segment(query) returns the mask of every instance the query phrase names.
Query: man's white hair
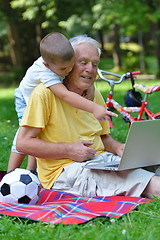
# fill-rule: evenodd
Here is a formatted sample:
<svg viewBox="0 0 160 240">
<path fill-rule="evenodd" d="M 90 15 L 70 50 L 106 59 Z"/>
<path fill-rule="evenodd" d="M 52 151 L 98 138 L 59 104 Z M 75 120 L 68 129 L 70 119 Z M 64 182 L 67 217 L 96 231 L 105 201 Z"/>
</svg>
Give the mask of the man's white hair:
<svg viewBox="0 0 160 240">
<path fill-rule="evenodd" d="M 89 43 L 93 45 L 97 48 L 99 55 L 100 57 L 101 53 L 101 50 L 99 46 L 99 43 L 94 39 L 90 37 L 82 35 L 77 35 L 79 36 L 74 37 L 69 40 L 74 50 L 76 46 L 82 43 Z"/>
</svg>

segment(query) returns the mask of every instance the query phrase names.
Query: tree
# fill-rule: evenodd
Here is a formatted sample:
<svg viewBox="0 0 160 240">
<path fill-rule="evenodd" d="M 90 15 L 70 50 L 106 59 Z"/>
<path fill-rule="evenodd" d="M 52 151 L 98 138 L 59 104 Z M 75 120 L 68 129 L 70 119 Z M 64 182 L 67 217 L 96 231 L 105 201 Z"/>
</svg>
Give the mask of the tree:
<svg viewBox="0 0 160 240">
<path fill-rule="evenodd" d="M 144 51 L 146 51 L 145 47 L 149 49 L 149 45 L 144 45 L 144 37 L 146 33 L 151 31 L 153 36 L 155 51 L 155 56 L 157 57 L 158 67 L 158 76 L 160 76 L 160 7 L 159 0 L 117 0 L 119 1 L 113 0 L 98 0 L 93 8 L 93 16 L 96 22 L 93 24 L 93 28 L 99 30 L 101 29 L 114 32 L 115 37 L 116 36 L 115 29 L 115 25 L 119 26 L 119 33 L 121 37 L 123 35 L 128 36 L 137 35 L 138 42 L 140 43 L 140 61 L 141 70 L 145 72 Z M 121 56 L 117 46 L 117 49 L 117 51 L 114 50 L 116 58 L 113 57 L 114 59 L 120 59 Z M 118 45 L 118 40 L 116 45 L 115 40 L 114 41 L 114 46 Z M 117 64 L 115 60 L 115 66 Z M 152 28 L 149 27 L 152 26 Z M 119 66 L 120 68 L 120 63 Z"/>
<path fill-rule="evenodd" d="M 10 53 L 12 64 L 17 68 L 22 68 L 26 70 L 40 54 L 39 49 L 39 45 L 40 41 L 44 35 L 48 33 L 45 29 L 41 26 L 43 22 L 44 16 L 46 13 L 44 7 L 44 3 L 41 7 L 40 1 L 32 1 L 32 4 L 36 5 L 28 6 L 31 1 L 25 0 L 27 1 L 22 1 L 0 0 L 1 10 L 3 13 L 7 22 L 7 30 Z"/>
<path fill-rule="evenodd" d="M 147 22 L 145 18 L 146 7 L 143 5 L 142 1 L 136 0 L 121 0 L 117 1 L 113 0 L 98 0 L 96 5 L 93 8 L 93 14 L 95 21 L 94 25 L 93 23 L 93 28 L 98 30 L 104 28 L 102 29 L 106 32 L 112 32 L 113 48 L 113 55 L 114 63 L 115 67 L 119 69 L 121 66 L 121 57 L 122 53 L 120 49 L 120 44 L 122 36 L 131 36 L 136 33 L 138 38 L 138 34 L 139 28 L 140 27 L 143 33 L 147 25 Z M 142 57 L 141 59 L 143 62 L 142 66 L 143 64 L 144 66 L 144 61 Z M 142 54 L 143 49 L 143 47 L 141 52 Z M 143 42 L 142 40 L 141 45 Z M 141 27 L 140 25 L 141 22 Z"/>
<path fill-rule="evenodd" d="M 154 43 L 155 54 L 157 58 L 158 67 L 158 71 L 157 76 L 160 77 L 160 5 L 158 0 L 144 0 L 144 2 L 148 7 L 149 10 L 147 16 L 148 22 L 150 23 L 151 29 L 152 34 L 151 35 L 153 38 Z"/>
<path fill-rule="evenodd" d="M 145 71 L 145 61 L 144 63 L 145 54 L 148 50 L 150 46 L 146 40 L 146 35 L 150 41 L 151 36 L 147 35 L 150 29 L 149 27 L 152 25 L 152 33 L 158 64 L 160 70 L 160 50 L 159 52 L 160 38 L 159 28 L 160 22 L 160 7 L 157 0 L 87 0 L 89 1 L 83 0 L 32 0 L 0 0 L 1 12 L 3 11 L 3 15 L 8 23 L 8 36 L 12 61 L 13 65 L 27 68 L 39 55 L 39 44 L 41 39 L 48 33 L 54 31 L 59 31 L 65 34 L 68 38 L 83 33 L 94 37 L 101 42 L 102 50 L 104 49 L 104 34 L 109 34 L 113 43 L 113 57 L 115 67 L 119 69 L 121 66 L 122 58 L 122 52 L 120 46 L 122 38 L 126 36 L 134 37 L 140 44 L 140 65 L 142 70 Z"/>
<path fill-rule="evenodd" d="M 67 32 L 69 36 L 75 36 L 81 34 L 86 34 L 90 36 L 94 35 L 94 30 L 92 29 L 93 21 L 92 12 L 92 8 L 94 5 L 95 0 L 75 0 L 77 1 L 71 0 L 55 0 L 57 10 L 56 10 L 59 21 L 58 25 Z M 67 10 L 65 14 L 64 13 L 63 9 Z"/>
<path fill-rule="evenodd" d="M 14 66 L 21 67 L 22 63 L 22 53 L 18 54 L 18 50 L 20 46 L 21 49 L 20 37 L 17 28 L 18 30 L 18 18 L 16 12 L 13 11 L 10 5 L 10 1 L 8 0 L 2 0 L 0 1 L 2 9 L 2 10 L 6 17 L 8 24 L 8 36 L 10 48 L 10 54 L 12 62 Z"/>
</svg>

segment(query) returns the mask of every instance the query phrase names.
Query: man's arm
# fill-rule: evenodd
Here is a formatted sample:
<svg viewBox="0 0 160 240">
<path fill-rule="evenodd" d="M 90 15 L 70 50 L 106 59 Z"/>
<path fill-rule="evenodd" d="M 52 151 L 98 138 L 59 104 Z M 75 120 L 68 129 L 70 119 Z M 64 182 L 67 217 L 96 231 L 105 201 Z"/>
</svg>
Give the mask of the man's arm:
<svg viewBox="0 0 160 240">
<path fill-rule="evenodd" d="M 104 144 L 104 150 L 108 152 L 110 152 L 116 155 L 119 155 L 121 158 L 124 148 L 125 144 L 119 142 L 113 138 L 108 134 L 104 135 L 101 136 L 103 144 Z"/>
<path fill-rule="evenodd" d="M 77 162 L 82 162 L 90 159 L 95 155 L 96 151 L 95 149 L 88 147 L 94 143 L 87 141 L 80 141 L 73 143 L 54 143 L 45 141 L 38 138 L 37 137 L 40 133 L 41 132 L 41 128 L 37 128 L 25 126 L 24 127 L 20 127 L 19 133 L 17 139 L 17 143 L 16 147 L 19 152 L 40 158 L 51 159 L 59 159 L 68 158 L 73 160 Z"/>
</svg>

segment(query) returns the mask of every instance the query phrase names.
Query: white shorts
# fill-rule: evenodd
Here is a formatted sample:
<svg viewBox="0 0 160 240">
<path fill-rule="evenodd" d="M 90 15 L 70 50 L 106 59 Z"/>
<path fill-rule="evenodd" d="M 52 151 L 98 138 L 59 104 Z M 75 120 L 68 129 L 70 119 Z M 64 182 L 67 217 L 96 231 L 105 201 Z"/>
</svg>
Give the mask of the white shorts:
<svg viewBox="0 0 160 240">
<path fill-rule="evenodd" d="M 152 177 L 156 174 L 155 173 L 147 171 L 141 168 L 132 170 L 119 171 L 119 172 L 103 170 L 94 170 L 83 168 L 81 167 L 86 164 L 85 162 L 81 163 L 75 162 L 65 167 L 64 167 L 63 171 L 59 177 L 58 177 L 53 186 L 52 189 L 66 192 L 78 195 L 87 197 L 96 196 L 106 196 L 121 195 L 132 196 L 137 197 L 141 195 Z"/>
</svg>

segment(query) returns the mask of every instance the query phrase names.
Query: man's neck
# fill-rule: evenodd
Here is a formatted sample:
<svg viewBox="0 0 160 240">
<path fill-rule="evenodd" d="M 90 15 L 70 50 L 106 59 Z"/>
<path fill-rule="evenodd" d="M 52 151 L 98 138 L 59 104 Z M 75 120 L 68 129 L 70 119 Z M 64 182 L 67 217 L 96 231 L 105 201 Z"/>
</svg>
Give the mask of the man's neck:
<svg viewBox="0 0 160 240">
<path fill-rule="evenodd" d="M 66 80 L 65 78 L 63 82 L 64 84 L 68 90 L 76 93 L 82 96 L 84 92 L 84 90 L 82 90 L 73 85 L 72 81 L 71 83 L 66 77 Z"/>
</svg>

